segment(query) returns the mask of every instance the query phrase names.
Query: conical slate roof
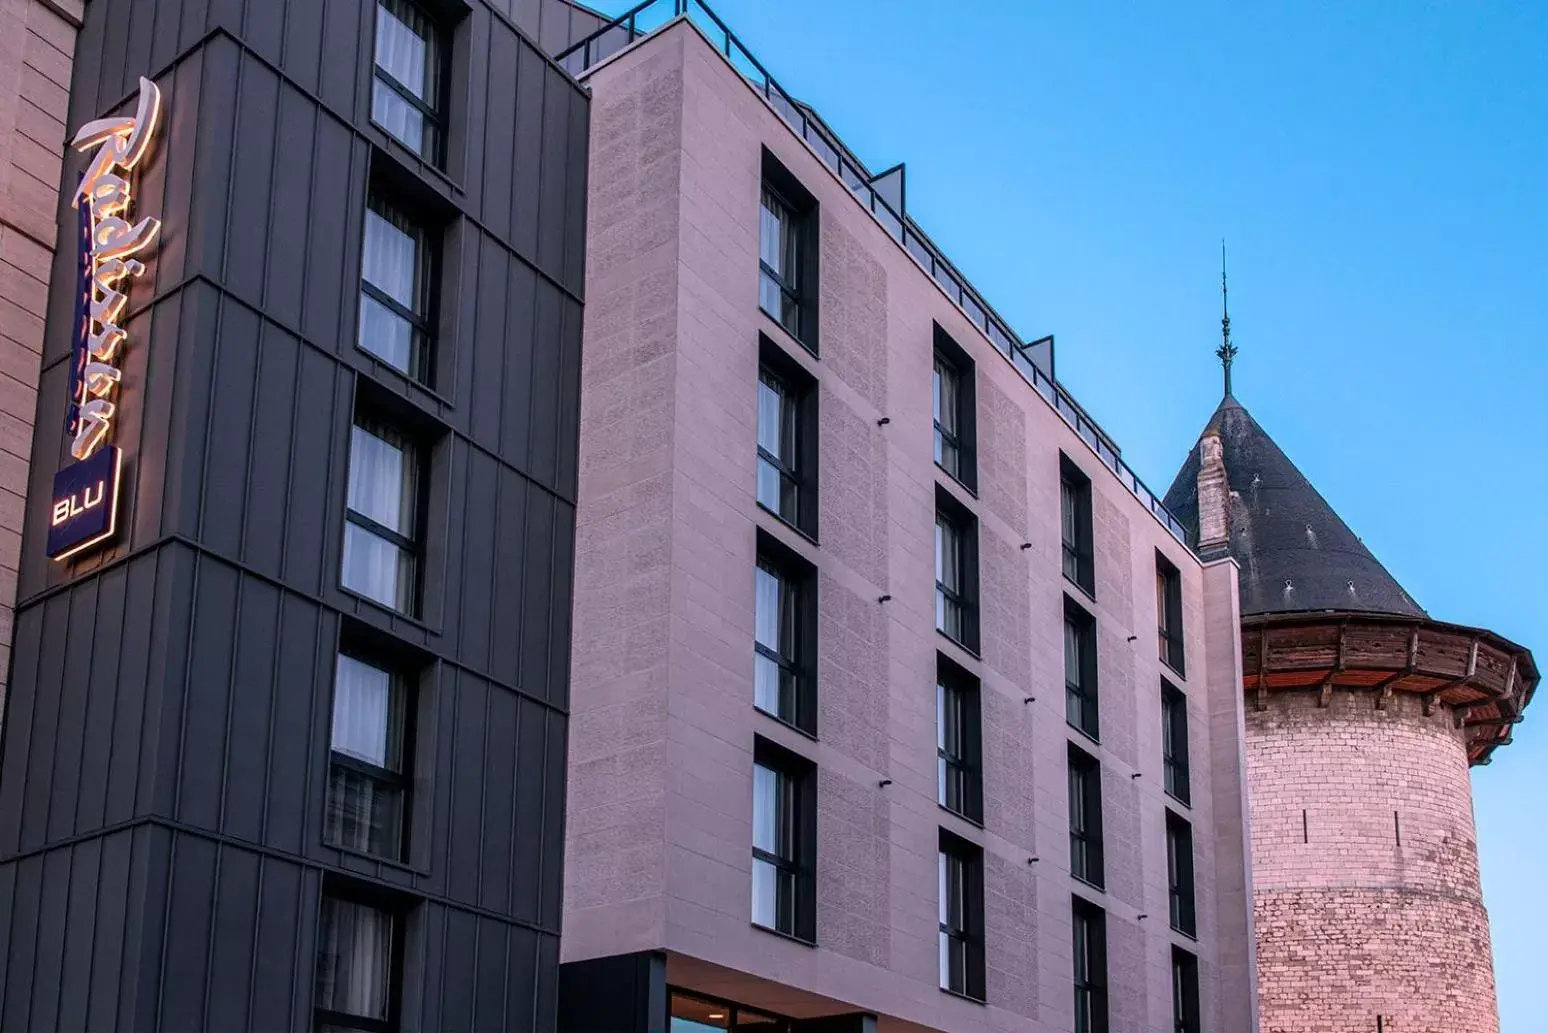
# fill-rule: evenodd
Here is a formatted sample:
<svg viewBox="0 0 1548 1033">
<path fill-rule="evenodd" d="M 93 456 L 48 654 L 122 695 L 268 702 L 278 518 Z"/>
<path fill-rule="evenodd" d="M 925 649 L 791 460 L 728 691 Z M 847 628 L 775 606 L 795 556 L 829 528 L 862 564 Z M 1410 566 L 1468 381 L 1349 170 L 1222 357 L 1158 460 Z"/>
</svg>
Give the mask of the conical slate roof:
<svg viewBox="0 0 1548 1033">
<path fill-rule="evenodd" d="M 1199 499 L 1197 487 L 1203 439 L 1213 432 L 1219 435 L 1229 491 L 1229 553 L 1239 562 L 1241 615 L 1336 610 L 1416 616 L 1427 616 L 1350 529 L 1237 400 L 1228 394 L 1215 411 L 1166 495 L 1165 506 L 1188 528 L 1195 546 L 1199 539 Z"/>
</svg>

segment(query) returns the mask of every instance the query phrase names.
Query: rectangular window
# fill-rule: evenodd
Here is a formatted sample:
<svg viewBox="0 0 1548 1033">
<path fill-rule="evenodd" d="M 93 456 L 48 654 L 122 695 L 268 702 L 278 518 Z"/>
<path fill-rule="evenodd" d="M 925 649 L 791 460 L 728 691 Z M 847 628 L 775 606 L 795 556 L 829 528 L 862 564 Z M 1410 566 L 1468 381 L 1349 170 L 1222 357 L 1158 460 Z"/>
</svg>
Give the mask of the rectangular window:
<svg viewBox="0 0 1548 1033">
<path fill-rule="evenodd" d="M 796 339 L 815 354 L 816 350 L 816 200 L 765 150 L 763 161 L 763 181 L 760 210 L 759 302 L 762 309 Z"/>
<path fill-rule="evenodd" d="M 441 34 L 430 17 L 410 0 L 378 0 L 371 120 L 425 160 L 438 165 L 443 161 L 445 72 L 446 63 Z"/>
<path fill-rule="evenodd" d="M 1091 485 L 1089 478 L 1069 459 L 1061 455 L 1061 517 L 1063 570 L 1065 577 L 1094 597 L 1094 572 Z"/>
<path fill-rule="evenodd" d="M 1186 695 L 1163 679 L 1162 684 L 1164 785 L 1166 793 L 1185 805 L 1190 803 L 1189 750 L 1189 739 Z"/>
<path fill-rule="evenodd" d="M 421 505 L 420 460 L 417 449 L 405 436 L 384 425 L 362 420 L 353 426 L 350 446 L 346 520 L 341 580 L 344 587 L 388 607 L 411 616 L 416 614 L 418 602 L 419 541 L 417 537 Z"/>
<path fill-rule="evenodd" d="M 1174 947 L 1172 955 L 1174 1033 L 1201 1033 L 1197 958 L 1183 949 Z"/>
<path fill-rule="evenodd" d="M 811 571 L 796 558 L 781 551 L 773 541 L 761 538 L 755 578 L 755 705 L 764 712 L 810 734 L 816 734 L 815 696 L 811 665 L 815 652 L 815 593 Z"/>
<path fill-rule="evenodd" d="M 1191 937 L 1196 935 L 1193 842 L 1191 827 L 1187 821 L 1168 810 L 1167 815 L 1167 852 L 1171 927 L 1175 930 Z"/>
<path fill-rule="evenodd" d="M 938 488 L 935 534 L 936 598 L 936 629 L 976 654 L 978 647 L 977 592 L 977 527 L 972 515 Z"/>
<path fill-rule="evenodd" d="M 756 739 L 753 786 L 753 821 L 751 914 L 753 923 L 807 941 L 815 941 L 815 769 L 809 762 L 765 740 Z"/>
<path fill-rule="evenodd" d="M 408 752 L 408 690 L 403 678 L 386 668 L 342 652 L 337 656 L 332 725 L 330 778 L 325 820 L 325 837 L 329 843 L 398 861 L 404 856 L 409 781 L 406 776 Z"/>
<path fill-rule="evenodd" d="M 757 462 L 757 503 L 813 539 L 817 533 L 816 483 L 817 392 L 814 380 L 766 339 L 762 342 L 758 389 Z"/>
<path fill-rule="evenodd" d="M 1181 576 L 1177 568 L 1158 553 L 1156 560 L 1159 654 L 1160 660 L 1180 675 L 1185 674 L 1182 605 Z"/>
<path fill-rule="evenodd" d="M 314 1017 L 320 1030 L 390 1031 L 397 1027 L 401 958 L 398 916 L 389 911 L 338 895 L 325 888 L 322 899 L 318 933 Z"/>
<path fill-rule="evenodd" d="M 1071 744 L 1069 748 L 1069 773 L 1068 777 L 1071 875 L 1098 888 L 1104 886 L 1104 870 L 1101 777 L 1098 760 Z"/>
<path fill-rule="evenodd" d="M 980 1001 L 985 999 L 983 866 L 981 849 L 942 830 L 940 834 L 938 862 L 940 927 L 939 938 L 940 985 L 943 989 Z"/>
<path fill-rule="evenodd" d="M 938 803 L 973 822 L 982 822 L 981 741 L 980 693 L 977 680 L 943 657 L 938 657 L 938 671 L 936 701 L 938 737 Z"/>
<path fill-rule="evenodd" d="M 974 365 L 967 353 L 937 325 L 935 329 L 935 348 L 932 386 L 934 429 L 934 460 L 945 472 L 971 490 L 976 490 L 976 396 L 974 380 Z"/>
<path fill-rule="evenodd" d="M 1068 723 L 1094 739 L 1099 739 L 1098 699 L 1095 621 L 1091 616 L 1066 597 L 1064 632 Z"/>
<path fill-rule="evenodd" d="M 436 268 L 432 234 L 379 194 L 372 193 L 366 212 L 363 239 L 361 292 L 357 346 L 388 365 L 422 383 L 429 384 L 432 346 L 432 301 Z"/>
<path fill-rule="evenodd" d="M 1097 906 L 1076 896 L 1072 905 L 1073 933 L 1075 1023 L 1073 1033 L 1108 1033 L 1107 982 L 1107 966 L 1105 932 L 1105 913 Z"/>
</svg>

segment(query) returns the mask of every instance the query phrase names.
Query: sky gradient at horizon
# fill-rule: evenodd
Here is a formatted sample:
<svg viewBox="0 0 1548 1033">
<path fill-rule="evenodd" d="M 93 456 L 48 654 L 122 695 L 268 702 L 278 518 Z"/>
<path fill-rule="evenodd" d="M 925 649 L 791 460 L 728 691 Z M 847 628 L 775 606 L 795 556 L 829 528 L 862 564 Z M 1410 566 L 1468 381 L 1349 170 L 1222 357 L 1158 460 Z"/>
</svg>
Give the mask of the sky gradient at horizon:
<svg viewBox="0 0 1548 1033">
<path fill-rule="evenodd" d="M 1162 494 L 1219 400 L 1219 243 L 1229 241 L 1236 396 L 1413 597 L 1437 619 L 1484 627 L 1548 655 L 1548 538 L 1542 531 L 1548 439 L 1548 246 L 1548 5 L 1260 4 L 1195 3 L 1122 8 L 988 0 L 710 0 L 712 6 L 788 91 L 811 104 L 873 170 L 907 162 L 909 212 L 1024 339 L 1056 334 L 1059 378 L 1123 448 L 1126 461 Z M 1537 972 L 1548 923 L 1548 824 L 1534 818 L 1548 785 L 1548 718 L 1529 712 L 1514 743 L 1473 774 L 1485 897 L 1492 923 L 1502 1033 L 1548 1033 L 1548 983 Z"/>
</svg>

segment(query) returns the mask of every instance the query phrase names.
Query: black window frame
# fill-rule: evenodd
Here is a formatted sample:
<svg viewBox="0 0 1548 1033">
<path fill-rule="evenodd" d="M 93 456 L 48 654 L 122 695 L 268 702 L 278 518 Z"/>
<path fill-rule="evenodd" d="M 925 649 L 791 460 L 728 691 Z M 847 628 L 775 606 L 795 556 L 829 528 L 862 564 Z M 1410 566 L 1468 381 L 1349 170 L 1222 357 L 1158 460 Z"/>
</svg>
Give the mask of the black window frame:
<svg viewBox="0 0 1548 1033">
<path fill-rule="evenodd" d="M 339 659 L 347 658 L 387 674 L 393 698 L 389 705 L 389 736 L 395 737 L 396 743 L 389 743 L 388 756 L 395 744 L 398 770 L 379 766 L 337 749 L 330 724 L 329 777 L 325 795 L 323 842 L 330 847 L 402 865 L 408 864 L 412 850 L 415 797 L 416 752 L 419 717 L 419 665 L 404 652 L 376 645 L 375 637 L 368 632 L 353 632 L 347 627 L 337 648 L 330 707 L 337 708 Z M 384 785 L 398 795 L 398 826 L 394 851 L 386 853 L 348 843 L 333 834 L 334 769 L 342 769 Z"/>
<path fill-rule="evenodd" d="M 438 170 L 445 170 L 449 151 L 450 108 L 453 54 L 452 37 L 454 29 L 451 19 L 427 4 L 409 0 L 373 0 L 371 51 L 371 95 L 368 101 L 368 116 L 372 124 L 405 149 Z M 395 4 L 411 9 L 422 18 L 430 35 L 427 41 L 427 52 L 433 55 L 430 74 L 434 78 L 438 104 L 427 101 L 378 64 L 375 57 L 383 9 Z M 421 114 L 432 129 L 430 153 L 425 153 L 424 141 L 417 145 L 404 140 L 375 119 L 375 96 L 378 83 Z M 404 22 L 396 13 L 389 11 L 396 20 Z"/>
<path fill-rule="evenodd" d="M 1158 551 L 1156 557 L 1158 624 L 1158 652 L 1160 661 L 1181 677 L 1186 676 L 1181 573 L 1179 568 Z"/>
<path fill-rule="evenodd" d="M 787 912 L 776 899 L 774 926 L 758 922 L 756 914 L 750 917 L 755 927 L 810 944 L 816 944 L 817 769 L 814 762 L 761 736 L 754 736 L 754 765 L 773 771 L 785 781 L 789 791 L 778 798 L 794 812 L 776 816 L 776 824 L 788 824 L 791 857 L 785 857 L 756 846 L 756 831 L 751 849 L 753 859 L 773 866 L 780 875 L 787 878 L 791 898 L 788 902 L 788 928 L 781 928 Z M 756 826 L 757 790 L 754 784 L 753 815 Z M 785 882 L 782 878 L 776 880 L 776 895 Z"/>
<path fill-rule="evenodd" d="M 1094 600 L 1095 596 L 1094 561 L 1094 537 L 1092 511 L 1092 484 L 1089 476 L 1067 456 L 1060 453 L 1061 563 L 1064 577 Z"/>
<path fill-rule="evenodd" d="M 402 1017 L 404 970 L 410 901 L 390 891 L 327 873 L 319 896 L 313 966 L 312 1014 L 316 1025 L 378 1033 L 391 1033 L 399 1029 Z M 391 920 L 391 938 L 387 978 L 388 1018 L 381 1019 L 325 1009 L 319 1004 L 325 921 L 330 900 L 381 912 Z"/>
<path fill-rule="evenodd" d="M 1191 782 L 1189 766 L 1189 729 L 1186 694 L 1163 677 L 1161 685 L 1163 735 L 1162 739 L 1163 753 L 1164 788 L 1168 795 L 1186 807 L 1191 805 Z"/>
<path fill-rule="evenodd" d="M 1099 759 L 1072 743 L 1068 743 L 1068 808 L 1070 851 L 1069 860 L 1072 877 L 1097 889 L 1105 889 L 1105 853 L 1104 846 L 1101 767 Z"/>
<path fill-rule="evenodd" d="M 754 606 L 755 708 L 761 713 L 815 739 L 817 733 L 817 653 L 818 649 L 817 580 L 815 568 L 797 553 L 760 528 L 757 533 L 754 584 Z M 779 577 L 794 595 L 793 609 L 791 655 L 787 656 L 757 640 L 757 588 L 756 571 L 760 568 Z M 756 664 L 759 657 L 773 662 L 782 673 L 791 675 L 794 681 L 790 700 L 792 713 L 786 714 L 759 706 L 756 695 Z M 784 692 L 782 679 L 777 690 L 776 706 L 782 709 Z"/>
<path fill-rule="evenodd" d="M 356 348 L 381 366 L 390 369 L 427 390 L 437 389 L 439 359 L 439 321 L 444 273 L 443 244 L 446 228 L 443 214 L 416 201 L 414 188 L 404 189 L 397 185 L 403 177 L 396 171 L 374 173 L 368 189 L 360 236 L 359 304 L 362 311 L 368 298 L 410 325 L 412 337 L 410 356 L 405 368 L 364 344 L 362 319 L 357 318 L 354 333 Z M 424 297 L 424 312 L 408 308 L 366 277 L 366 224 L 372 212 L 402 231 L 394 217 L 411 226 L 416 242 L 417 277 Z"/>
<path fill-rule="evenodd" d="M 1175 945 L 1172 949 L 1173 1033 L 1202 1033 L 1202 1023 L 1199 988 L 1198 961 L 1196 955 Z"/>
<path fill-rule="evenodd" d="M 941 486 L 936 484 L 936 529 L 940 529 L 942 522 L 954 532 L 959 550 L 957 561 L 960 583 L 957 587 L 946 586 L 937 575 L 935 586 L 936 631 L 975 656 L 979 653 L 979 623 L 978 522 L 976 516 Z M 953 635 L 943 623 L 942 615 L 954 607 L 957 613 L 960 635 Z M 942 563 L 938 541 L 935 553 L 937 571 L 941 571 Z"/>
<path fill-rule="evenodd" d="M 940 806 L 970 822 L 981 825 L 983 821 L 981 688 L 978 679 L 943 655 L 937 654 L 937 793 Z M 949 741 L 948 729 L 954 727 L 958 733 L 955 743 Z M 954 723 L 947 719 L 954 713 L 957 719 Z"/>
<path fill-rule="evenodd" d="M 1072 978 L 1074 993 L 1074 1014 L 1073 1033 L 1108 1033 L 1108 983 L 1106 938 L 1106 912 L 1097 905 L 1077 895 L 1072 896 Z"/>
<path fill-rule="evenodd" d="M 817 316 L 819 207 L 816 197 L 765 147 L 762 153 L 762 170 L 759 205 L 759 275 L 758 306 L 773 322 L 815 356 L 819 353 Z M 775 201 L 789 220 L 790 231 L 794 238 L 793 252 L 794 274 L 788 277 L 770 267 L 763 259 L 763 211 L 769 198 Z M 764 283 L 772 284 L 781 296 L 782 303 L 788 301 L 795 316 L 796 327 L 787 324 L 781 313 L 771 312 L 763 303 Z"/>
<path fill-rule="evenodd" d="M 955 871 L 964 907 L 960 922 L 954 921 L 947 897 L 938 901 L 938 936 L 945 939 L 948 954 L 947 977 L 940 987 L 942 991 L 983 1003 L 986 999 L 984 876 L 983 851 L 981 847 L 940 828 L 938 848 L 938 894 L 943 881 L 949 898 Z"/>
<path fill-rule="evenodd" d="M 934 346 L 932 372 L 932 413 L 934 428 L 934 456 L 937 467 L 971 492 L 976 493 L 978 483 L 976 465 L 976 367 L 970 355 L 937 324 L 934 328 Z M 940 407 L 940 372 L 943 366 L 949 371 L 955 384 L 955 410 L 952 415 L 956 431 L 945 430 L 936 412 Z M 944 462 L 945 446 L 950 446 L 955 456 L 954 463 Z"/>
<path fill-rule="evenodd" d="M 385 610 L 418 621 L 423 614 L 427 576 L 427 547 L 431 467 L 431 447 L 422 430 L 410 421 L 400 419 L 385 407 L 375 405 L 364 396 L 368 393 L 357 394 L 355 410 L 349 426 L 349 444 L 346 450 L 344 513 L 345 532 L 340 543 L 338 583 L 342 590 Z M 349 506 L 348 483 L 354 459 L 354 435 L 356 428 L 399 448 L 411 463 L 413 483 L 413 535 L 404 535 Z M 344 582 L 348 553 L 348 528 L 349 524 L 408 553 L 412 561 L 412 573 L 405 606 L 399 606 L 382 601 Z"/>
<path fill-rule="evenodd" d="M 1096 621 L 1094 616 L 1068 596 L 1064 596 L 1064 614 L 1066 709 L 1067 724 L 1094 741 L 1100 742 L 1100 699 L 1098 675 Z M 1069 629 L 1073 626 L 1076 630 L 1076 669 L 1072 672 L 1069 653 Z"/>
<path fill-rule="evenodd" d="M 1197 938 L 1197 928 L 1194 843 L 1192 825 L 1180 815 L 1169 809 L 1166 815 L 1168 889 L 1169 893 L 1169 921 L 1173 930 L 1191 938 Z"/>
<path fill-rule="evenodd" d="M 766 376 L 785 390 L 782 397 L 789 412 L 782 415 L 782 421 L 788 416 L 790 423 L 789 432 L 793 463 L 768 453 L 760 444 L 756 446 L 760 472 L 765 464 L 774 470 L 782 485 L 789 482 L 795 494 L 794 512 L 783 513 L 783 492 L 779 508 L 772 508 L 760 497 L 761 491 L 755 485 L 755 497 L 759 507 L 813 541 L 818 537 L 818 432 L 818 384 L 814 377 L 766 335 L 760 334 L 758 407 L 761 422 L 762 385 Z"/>
</svg>

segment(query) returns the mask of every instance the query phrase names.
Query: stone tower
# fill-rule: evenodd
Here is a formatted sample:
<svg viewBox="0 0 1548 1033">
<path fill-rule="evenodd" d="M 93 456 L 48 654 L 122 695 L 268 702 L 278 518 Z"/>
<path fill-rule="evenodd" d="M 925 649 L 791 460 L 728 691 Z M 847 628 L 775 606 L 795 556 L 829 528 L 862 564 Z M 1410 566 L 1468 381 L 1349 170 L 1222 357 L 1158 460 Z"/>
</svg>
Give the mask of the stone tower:
<svg viewBox="0 0 1548 1033">
<path fill-rule="evenodd" d="M 1469 770 L 1507 742 L 1539 678 L 1530 652 L 1486 630 L 1434 620 L 1403 590 L 1229 391 L 1171 486 L 1165 504 L 1189 527 L 1204 558 L 1230 554 L 1239 562 L 1243 662 L 1261 1030 L 1271 1033 L 1498 1033 L 1488 921 L 1481 896 Z"/>
</svg>

